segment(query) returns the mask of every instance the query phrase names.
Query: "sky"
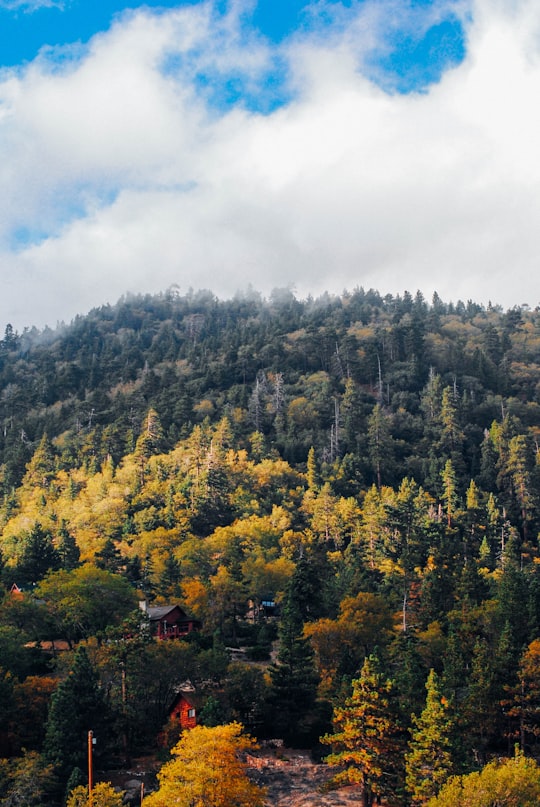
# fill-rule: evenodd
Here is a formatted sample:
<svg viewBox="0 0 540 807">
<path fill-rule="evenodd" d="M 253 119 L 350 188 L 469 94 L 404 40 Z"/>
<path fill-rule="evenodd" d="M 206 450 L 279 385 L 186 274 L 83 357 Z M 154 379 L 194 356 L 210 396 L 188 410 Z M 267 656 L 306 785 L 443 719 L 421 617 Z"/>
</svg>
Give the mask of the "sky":
<svg viewBox="0 0 540 807">
<path fill-rule="evenodd" d="M 128 294 L 208 289 L 224 300 L 252 288 L 268 297 L 274 288 L 289 288 L 300 298 L 364 287 L 395 295 L 420 290 L 429 302 L 435 290 L 443 300 L 537 307 L 540 303 L 540 5 L 537 0 L 199 0 L 140 4 L 107 0 L 0 0 L 0 329 L 53 326 Z"/>
</svg>

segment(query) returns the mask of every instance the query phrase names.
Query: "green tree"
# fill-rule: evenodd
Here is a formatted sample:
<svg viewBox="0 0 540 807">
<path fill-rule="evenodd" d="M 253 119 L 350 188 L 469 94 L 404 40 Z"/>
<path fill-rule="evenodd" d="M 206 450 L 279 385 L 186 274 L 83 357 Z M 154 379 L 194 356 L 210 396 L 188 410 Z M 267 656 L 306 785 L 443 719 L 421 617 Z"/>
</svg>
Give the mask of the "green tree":
<svg viewBox="0 0 540 807">
<path fill-rule="evenodd" d="M 26 467 L 26 473 L 22 484 L 29 488 L 36 487 L 46 490 L 55 474 L 55 460 L 53 448 L 46 434 L 44 434 L 41 439 L 30 461 Z"/>
<path fill-rule="evenodd" d="M 452 527 L 453 521 L 456 513 L 458 501 L 457 484 L 457 479 L 453 464 L 451 460 L 447 460 L 441 473 L 442 487 L 442 498 L 445 505 L 445 510 L 447 518 L 447 523 L 448 529 Z"/>
<path fill-rule="evenodd" d="M 137 594 L 124 578 L 88 564 L 70 571 L 59 571 L 51 573 L 42 581 L 37 590 L 37 594 L 44 602 L 66 638 L 72 641 L 97 635 L 100 639 L 106 631 L 117 626 L 137 607 Z"/>
<path fill-rule="evenodd" d="M 65 519 L 63 519 L 58 533 L 58 537 L 56 547 L 60 562 L 60 567 L 66 570 L 71 570 L 75 568 L 79 565 L 80 557 L 80 551 L 75 539 L 68 529 Z"/>
<path fill-rule="evenodd" d="M 97 673 L 91 663 L 84 647 L 80 646 L 75 653 L 72 666 L 66 678 L 59 684 L 52 697 L 46 729 L 44 748 L 45 759 L 53 765 L 62 779 L 66 780 L 74 767 L 85 768 L 87 753 L 87 731 L 93 730 L 99 741 L 100 731 L 104 725 L 107 711 L 103 693 L 99 686 Z M 103 735 L 101 747 L 104 750 Z"/>
<path fill-rule="evenodd" d="M 435 795 L 454 771 L 454 764 L 452 744 L 453 722 L 450 705 L 440 692 L 438 677 L 433 669 L 429 673 L 426 685 L 427 694 L 425 707 L 419 717 L 413 716 L 413 726 L 409 748 L 405 756 L 406 774 L 406 785 L 414 805 L 421 805 Z"/>
<path fill-rule="evenodd" d="M 102 548 L 95 553 L 94 557 L 94 561 L 97 568 L 116 574 L 120 572 L 125 562 L 114 540 L 109 537 L 106 540 Z"/>
<path fill-rule="evenodd" d="M 49 571 L 59 569 L 61 560 L 59 554 L 54 546 L 52 536 L 49 530 L 43 528 L 41 524 L 36 523 L 22 539 L 23 549 L 18 561 L 15 574 L 21 585 L 34 584 L 43 579 Z"/>
<path fill-rule="evenodd" d="M 259 668 L 250 666 L 243 663 L 231 663 L 228 668 L 226 678 L 224 682 L 224 691 L 225 699 L 232 717 L 243 725 L 251 732 L 255 733 L 259 731 L 264 719 L 264 706 L 267 694 L 267 686 L 262 672 Z"/>
<path fill-rule="evenodd" d="M 401 805 L 403 798 L 404 774 L 403 766 L 404 734 L 395 709 L 397 702 L 394 683 L 383 675 L 376 655 L 365 659 L 360 676 L 352 682 L 352 693 L 343 707 L 335 707 L 333 718 L 334 733 L 323 738 L 323 742 L 332 745 L 334 750 L 326 759 L 329 764 L 338 766 L 342 769 L 334 778 L 335 783 L 353 783 L 362 785 L 362 798 L 364 807 L 371 807 L 376 797 L 384 797 L 388 804 Z"/>
<path fill-rule="evenodd" d="M 390 430 L 389 419 L 380 404 L 376 404 L 368 420 L 368 439 L 369 455 L 378 490 L 382 485 L 383 476 L 387 470 L 392 467 L 393 443 Z"/>
<path fill-rule="evenodd" d="M 303 622 L 294 602 L 290 598 L 285 606 L 279 633 L 279 648 L 276 662 L 269 667 L 271 682 L 269 697 L 270 702 L 275 708 L 273 723 L 278 735 L 288 742 L 296 744 L 304 742 L 312 737 L 316 723 L 316 711 L 317 689 L 319 678 L 315 667 L 313 651 L 309 642 L 303 635 Z"/>
</svg>

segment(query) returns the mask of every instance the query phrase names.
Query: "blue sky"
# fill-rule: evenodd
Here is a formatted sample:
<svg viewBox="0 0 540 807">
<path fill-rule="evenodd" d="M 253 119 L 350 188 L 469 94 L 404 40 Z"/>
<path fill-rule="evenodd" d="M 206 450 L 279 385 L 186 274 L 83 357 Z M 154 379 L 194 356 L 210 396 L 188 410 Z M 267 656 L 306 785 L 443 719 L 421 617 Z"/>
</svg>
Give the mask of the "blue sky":
<svg viewBox="0 0 540 807">
<path fill-rule="evenodd" d="M 71 43 L 86 43 L 98 32 L 107 30 L 115 18 L 140 4 L 118 0 L 36 0 L 0 0 L 0 59 L 2 65 L 11 67 L 33 60 L 42 48 L 61 48 Z M 390 88 L 405 92 L 422 88 L 439 79 L 446 68 L 460 62 L 465 53 L 464 32 L 459 17 L 451 11 L 441 19 L 427 25 L 426 30 L 417 29 L 412 31 L 394 24 L 389 26 L 389 36 L 383 54 L 373 53 L 374 67 L 380 69 L 381 80 Z M 312 5 L 302 0 L 261 0 L 246 5 L 244 20 L 246 26 L 276 45 L 300 32 L 305 34 L 312 30 L 323 31 L 353 16 L 359 3 L 348 0 Z M 153 10 L 157 13 L 183 6 L 195 5 L 195 1 L 179 3 L 174 0 L 163 0 L 156 2 L 149 1 L 140 5 Z M 434 0 L 411 0 L 410 7 L 427 11 L 434 5 Z M 217 13 L 226 13 L 231 6 L 225 1 L 216 3 Z"/>
<path fill-rule="evenodd" d="M 363 286 L 391 293 L 421 289 L 428 298 L 435 289 L 445 298 L 537 305 L 540 299 L 537 259 L 540 248 L 540 171 L 536 153 L 540 135 L 540 8 L 536 0 L 221 0 L 137 4 L 110 0 L 0 0 L 0 271 L 4 287 L 0 302 L 0 324 L 49 326 L 130 292 L 156 292 L 176 283 L 182 289 L 205 287 L 227 297 L 251 284 L 265 294 L 275 287 L 292 286 L 300 296 Z"/>
</svg>

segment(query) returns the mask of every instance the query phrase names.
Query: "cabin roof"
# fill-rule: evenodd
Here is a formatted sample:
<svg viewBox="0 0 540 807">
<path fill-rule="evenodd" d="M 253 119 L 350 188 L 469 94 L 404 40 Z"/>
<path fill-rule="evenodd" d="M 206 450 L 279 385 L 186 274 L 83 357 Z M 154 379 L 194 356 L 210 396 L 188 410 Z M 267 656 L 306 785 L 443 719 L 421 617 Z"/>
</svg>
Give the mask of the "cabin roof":
<svg viewBox="0 0 540 807">
<path fill-rule="evenodd" d="M 151 606 L 147 607 L 146 612 L 150 620 L 161 620 L 176 610 L 179 612 L 181 617 L 188 620 L 188 617 L 180 606 L 176 605 L 165 605 L 163 606 Z"/>
</svg>

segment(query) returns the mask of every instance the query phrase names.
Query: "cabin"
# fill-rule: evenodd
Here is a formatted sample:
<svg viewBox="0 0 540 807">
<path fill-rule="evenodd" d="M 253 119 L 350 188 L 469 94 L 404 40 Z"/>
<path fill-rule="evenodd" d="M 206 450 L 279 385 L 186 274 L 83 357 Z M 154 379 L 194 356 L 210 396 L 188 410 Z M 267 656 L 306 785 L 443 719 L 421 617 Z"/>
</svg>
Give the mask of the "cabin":
<svg viewBox="0 0 540 807">
<path fill-rule="evenodd" d="M 199 706 L 199 699 L 192 690 L 182 690 L 177 693 L 169 710 L 169 719 L 172 721 L 178 721 L 182 730 L 191 729 L 197 725 L 197 714 Z"/>
<path fill-rule="evenodd" d="M 183 638 L 193 631 L 200 629 L 201 625 L 200 621 L 188 616 L 182 608 L 178 605 L 148 606 L 145 600 L 139 603 L 141 609 L 148 617 L 151 635 L 160 640 L 166 640 Z"/>
</svg>

